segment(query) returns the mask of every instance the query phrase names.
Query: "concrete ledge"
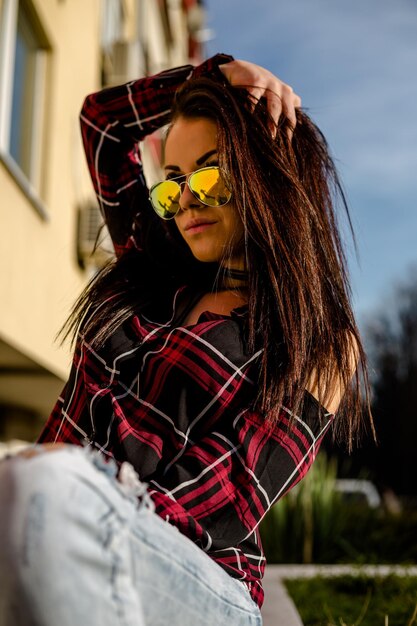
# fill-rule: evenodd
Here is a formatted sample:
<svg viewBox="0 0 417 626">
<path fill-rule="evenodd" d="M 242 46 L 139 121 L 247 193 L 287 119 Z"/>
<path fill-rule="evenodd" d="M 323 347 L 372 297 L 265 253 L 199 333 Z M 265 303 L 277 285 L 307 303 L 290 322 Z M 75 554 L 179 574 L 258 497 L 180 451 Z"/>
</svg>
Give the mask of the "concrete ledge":
<svg viewBox="0 0 417 626">
<path fill-rule="evenodd" d="M 263 585 L 265 593 L 265 601 L 262 608 L 263 626 L 303 626 L 300 616 L 282 581 L 281 573 L 274 571 L 273 566 L 267 566 L 263 581 Z"/>
</svg>

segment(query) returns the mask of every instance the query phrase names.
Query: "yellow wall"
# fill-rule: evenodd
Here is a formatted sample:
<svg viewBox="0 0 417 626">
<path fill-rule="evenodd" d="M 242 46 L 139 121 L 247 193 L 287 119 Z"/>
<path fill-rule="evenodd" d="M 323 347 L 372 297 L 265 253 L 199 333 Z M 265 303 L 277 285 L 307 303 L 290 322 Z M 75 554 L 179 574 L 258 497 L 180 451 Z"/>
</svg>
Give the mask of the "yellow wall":
<svg viewBox="0 0 417 626">
<path fill-rule="evenodd" d="M 2 302 L 0 309 L 0 337 L 60 377 L 65 378 L 68 370 L 68 354 L 54 343 L 54 337 L 67 315 L 71 304 L 85 282 L 85 274 L 76 266 L 76 203 L 90 191 L 78 127 L 78 115 L 84 96 L 99 86 L 99 0 L 74 0 L 63 2 L 52 0 L 35 0 L 34 5 L 51 45 L 45 149 L 43 163 L 45 178 L 43 201 L 48 214 L 48 221 L 42 219 L 4 165 L 0 161 L 1 216 L 0 241 L 0 291 Z"/>
<path fill-rule="evenodd" d="M 65 320 L 72 304 L 86 283 L 88 275 L 78 267 L 76 259 L 77 208 L 81 203 L 91 201 L 94 196 L 82 148 L 78 117 L 85 96 L 101 87 L 101 10 L 104 0 L 20 0 L 33 8 L 49 45 L 47 102 L 45 108 L 46 127 L 41 162 L 42 178 L 38 196 L 47 213 L 47 220 L 41 216 L 4 162 L 0 161 L 0 439 L 24 438 L 28 440 L 37 436 L 68 375 L 71 358 L 68 348 L 61 348 L 53 339 Z M 150 71 L 187 63 L 187 28 L 181 0 L 170 0 L 169 7 L 173 41 L 166 42 L 162 24 L 161 5 L 158 0 L 123 0 L 125 22 L 120 37 L 124 43 L 140 40 L 143 46 L 147 47 Z M 145 146 L 144 156 L 149 176 L 155 175 L 155 164 L 149 151 Z M 5 0 L 0 0 L 0 12 Z"/>
</svg>

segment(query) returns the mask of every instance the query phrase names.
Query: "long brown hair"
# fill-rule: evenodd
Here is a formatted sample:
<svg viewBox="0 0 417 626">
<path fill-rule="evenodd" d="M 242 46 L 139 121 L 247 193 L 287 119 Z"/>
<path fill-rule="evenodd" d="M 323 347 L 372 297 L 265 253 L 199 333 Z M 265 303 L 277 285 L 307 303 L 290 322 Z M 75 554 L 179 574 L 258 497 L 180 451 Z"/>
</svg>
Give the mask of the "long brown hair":
<svg viewBox="0 0 417 626">
<path fill-rule="evenodd" d="M 350 293 L 345 257 L 338 227 L 337 210 L 342 210 L 350 227 L 350 219 L 343 192 L 324 137 L 305 112 L 298 110 L 296 127 L 290 136 L 288 120 L 282 116 L 274 139 L 271 134 L 272 121 L 262 100 L 255 107 L 246 89 L 234 87 L 222 79 L 199 78 L 188 81 L 177 92 L 172 109 L 172 123 L 179 117 L 212 119 L 217 123 L 219 164 L 224 170 L 245 230 L 244 252 L 248 275 L 248 304 L 247 337 L 249 351 L 262 350 L 259 360 L 259 379 L 254 406 L 273 423 L 278 418 L 280 404 L 290 402 L 296 414 L 302 407 L 305 389 L 314 373 L 319 387 L 319 401 L 325 407 L 337 377 L 346 390 L 333 431 L 351 445 L 360 428 L 364 394 L 367 403 L 368 391 L 365 356 L 350 302 Z M 144 278 L 136 265 L 141 262 L 132 255 L 124 255 L 94 279 L 74 308 L 69 329 L 78 330 L 83 319 L 83 331 L 91 342 L 99 344 L 108 339 L 114 329 L 140 308 L 156 301 L 155 272 L 161 292 L 161 283 L 174 287 L 184 282 L 202 281 L 209 285 L 215 278 L 216 268 L 195 260 L 178 234 L 174 221 L 167 223 L 156 222 L 150 209 L 147 240 L 158 250 L 151 275 L 148 267 Z M 351 381 L 353 348 L 357 354 L 358 367 Z M 175 249 L 175 264 L 169 254 Z"/>
<path fill-rule="evenodd" d="M 297 110 L 297 124 L 292 134 L 286 117 L 282 117 L 274 140 L 271 135 L 272 120 L 263 101 L 254 106 L 246 88 L 233 88 L 226 82 L 202 79 L 185 84 L 177 93 L 173 108 L 173 122 L 178 117 L 206 117 L 217 122 L 219 163 L 227 174 L 234 201 L 245 227 L 245 259 L 248 272 L 248 343 L 251 351 L 261 347 L 259 387 L 255 405 L 274 422 L 282 402 L 290 400 L 295 412 L 301 407 L 306 386 L 315 378 L 321 404 L 326 407 L 337 380 L 346 389 L 335 426 L 335 432 L 350 443 L 361 428 L 363 404 L 369 408 L 366 359 L 350 302 L 350 291 L 346 260 L 338 226 L 338 210 L 343 212 L 354 239 L 349 213 L 342 188 L 324 136 L 303 111 Z M 351 381 L 353 352 L 358 360 L 358 367 Z"/>
</svg>

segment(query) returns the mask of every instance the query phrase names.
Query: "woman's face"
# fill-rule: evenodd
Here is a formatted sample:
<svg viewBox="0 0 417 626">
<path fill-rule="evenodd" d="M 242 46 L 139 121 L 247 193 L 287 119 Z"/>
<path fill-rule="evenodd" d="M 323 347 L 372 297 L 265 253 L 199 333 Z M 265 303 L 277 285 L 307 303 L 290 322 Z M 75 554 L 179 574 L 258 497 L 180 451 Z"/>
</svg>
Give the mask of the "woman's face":
<svg viewBox="0 0 417 626">
<path fill-rule="evenodd" d="M 228 267 L 243 268 L 242 242 L 243 238 L 243 224 L 233 204 L 233 199 L 221 207 L 206 206 L 198 201 L 187 185 L 183 185 L 180 200 L 180 209 L 174 219 L 180 233 L 197 259 L 204 262 L 218 262 Z M 189 174 L 205 166 L 218 164 L 217 149 L 217 125 L 207 118 L 190 119 L 179 117 L 171 127 L 165 146 L 165 173 L 167 178 Z"/>
</svg>

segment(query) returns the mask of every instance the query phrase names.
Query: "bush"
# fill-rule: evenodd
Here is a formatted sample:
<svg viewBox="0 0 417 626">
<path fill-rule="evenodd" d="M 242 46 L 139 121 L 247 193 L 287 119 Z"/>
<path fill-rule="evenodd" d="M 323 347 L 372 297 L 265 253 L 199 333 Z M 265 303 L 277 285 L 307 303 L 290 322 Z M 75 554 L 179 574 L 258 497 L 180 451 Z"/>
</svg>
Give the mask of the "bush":
<svg viewBox="0 0 417 626">
<path fill-rule="evenodd" d="M 393 563 L 413 564 L 417 562 L 417 511 L 407 511 L 400 515 L 385 514 L 383 510 L 371 509 L 363 504 L 347 503 L 335 489 L 337 469 L 335 460 L 328 460 L 324 454 L 320 454 L 306 478 L 273 507 L 264 520 L 261 526 L 261 534 L 267 561 L 273 563 Z"/>
<path fill-rule="evenodd" d="M 367 510 L 362 508 L 354 507 L 346 511 L 340 535 L 331 539 L 334 550 L 335 562 L 388 563 L 417 564 L 417 511 L 405 511 L 400 515 L 385 514 L 381 511 Z"/>
<path fill-rule="evenodd" d="M 313 467 L 304 479 L 270 510 L 261 527 L 261 534 L 266 555 L 269 562 L 300 562 L 309 563 L 316 559 L 317 555 L 325 548 L 329 536 L 339 531 L 341 520 L 340 508 L 342 499 L 335 489 L 335 483 L 337 472 L 336 461 L 328 461 L 325 455 L 321 454 L 317 458 Z"/>
</svg>

